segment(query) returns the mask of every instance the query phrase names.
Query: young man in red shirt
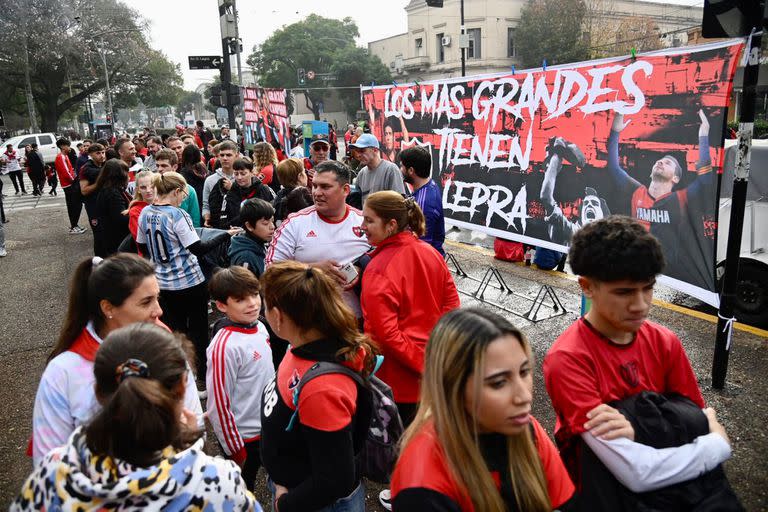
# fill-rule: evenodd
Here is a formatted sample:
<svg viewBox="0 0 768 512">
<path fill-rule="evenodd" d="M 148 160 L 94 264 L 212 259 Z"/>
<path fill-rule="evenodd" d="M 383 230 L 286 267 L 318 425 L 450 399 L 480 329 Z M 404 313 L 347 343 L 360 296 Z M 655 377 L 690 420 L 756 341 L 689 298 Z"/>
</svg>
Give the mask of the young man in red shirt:
<svg viewBox="0 0 768 512">
<path fill-rule="evenodd" d="M 82 211 L 82 200 L 76 173 L 73 164 L 69 157 L 71 142 L 65 138 L 60 138 L 56 144 L 60 151 L 55 160 L 54 165 L 58 179 L 64 191 L 70 225 L 69 234 L 81 234 L 85 233 L 85 229 L 79 226 L 78 222 Z"/>
<path fill-rule="evenodd" d="M 568 328 L 554 343 L 544 360 L 545 385 L 557 415 L 555 435 L 562 457 L 577 488 L 593 510 L 609 510 L 616 506 L 606 496 L 606 487 L 617 482 L 633 494 L 659 490 L 697 477 L 713 469 L 731 456 L 731 448 L 725 430 L 717 421 L 713 409 L 704 409 L 710 433 L 681 446 L 659 449 L 635 442 L 635 432 L 630 422 L 608 403 L 629 398 L 645 391 L 685 397 L 703 409 L 705 405 L 690 363 L 678 337 L 666 328 L 647 320 L 657 275 L 663 271 L 664 259 L 660 243 L 637 220 L 620 216 L 610 216 L 583 226 L 572 238 L 569 259 L 584 294 L 592 303 L 590 311 Z"/>
</svg>

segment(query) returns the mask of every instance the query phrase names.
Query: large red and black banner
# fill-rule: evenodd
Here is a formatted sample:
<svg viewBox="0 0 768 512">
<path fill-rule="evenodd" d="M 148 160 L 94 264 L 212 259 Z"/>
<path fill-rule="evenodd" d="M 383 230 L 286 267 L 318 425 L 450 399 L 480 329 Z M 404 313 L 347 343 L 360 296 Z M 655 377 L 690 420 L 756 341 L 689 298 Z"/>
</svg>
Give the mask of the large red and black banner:
<svg viewBox="0 0 768 512">
<path fill-rule="evenodd" d="M 286 105 L 286 89 L 253 88 L 246 87 L 242 89 L 243 97 L 245 136 L 245 142 L 249 146 L 261 141 L 279 143 L 286 153 L 290 151 L 289 134 L 289 120 Z"/>
<path fill-rule="evenodd" d="M 742 42 L 737 40 L 533 70 L 381 87 L 363 87 L 362 94 L 373 132 L 380 139 L 383 157 L 397 162 L 399 150 L 418 143 L 432 151 L 434 180 L 441 186 L 447 222 L 503 238 L 567 252 L 572 234 L 586 223 L 612 213 L 630 215 L 640 220 L 663 244 L 667 265 L 663 282 L 712 304 L 718 303 L 714 277 L 719 177 L 722 168 L 725 121 Z"/>
</svg>

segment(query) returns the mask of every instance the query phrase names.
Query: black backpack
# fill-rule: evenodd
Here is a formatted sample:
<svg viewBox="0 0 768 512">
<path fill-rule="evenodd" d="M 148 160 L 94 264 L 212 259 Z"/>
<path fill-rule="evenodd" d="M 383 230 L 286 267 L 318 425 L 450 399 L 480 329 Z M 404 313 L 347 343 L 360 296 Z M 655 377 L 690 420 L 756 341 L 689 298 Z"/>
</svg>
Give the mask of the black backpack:
<svg viewBox="0 0 768 512">
<path fill-rule="evenodd" d="M 350 368 L 339 363 L 323 361 L 317 362 L 306 371 L 293 392 L 293 403 L 296 408 L 286 430 L 291 431 L 298 416 L 298 404 L 301 390 L 306 383 L 319 376 L 334 373 L 346 374 L 355 381 L 358 387 L 368 391 L 371 396 L 370 420 L 362 448 L 358 455 L 358 463 L 361 475 L 372 481 L 380 483 L 388 483 L 398 456 L 398 443 L 404 430 L 390 386 L 373 375 L 383 360 L 383 356 L 377 356 L 377 363 L 373 373 L 366 379 Z"/>
</svg>

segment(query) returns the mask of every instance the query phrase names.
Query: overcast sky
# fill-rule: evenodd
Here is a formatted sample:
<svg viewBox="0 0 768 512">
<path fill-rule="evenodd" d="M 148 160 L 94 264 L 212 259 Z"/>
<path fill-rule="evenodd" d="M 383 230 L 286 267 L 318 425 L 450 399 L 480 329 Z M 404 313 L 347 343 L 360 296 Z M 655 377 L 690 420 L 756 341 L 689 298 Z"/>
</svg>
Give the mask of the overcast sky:
<svg viewBox="0 0 768 512">
<path fill-rule="evenodd" d="M 327 0 L 320 2 L 316 0 L 294 0 L 290 2 L 264 2 L 260 0 L 240 0 L 237 5 L 240 12 L 240 32 L 244 45 L 243 66 L 254 45 L 263 42 L 278 28 L 299 21 L 312 13 L 326 17 L 341 19 L 349 15 L 357 23 L 361 36 L 358 40 L 358 45 L 365 46 L 367 42 L 406 32 L 407 26 L 406 14 L 404 8 L 410 0 Z M 173 61 L 181 65 L 186 89 L 191 90 L 214 77 L 218 71 L 189 71 L 188 55 L 221 55 L 221 44 L 217 0 L 121 0 L 142 14 L 150 23 L 150 42 L 153 47 L 162 51 Z M 661 0 L 660 3 L 683 5 L 703 5 L 703 0 Z M 290 3 L 290 8 L 281 6 Z"/>
<path fill-rule="evenodd" d="M 257 0 L 240 0 L 237 4 L 240 14 L 240 33 L 243 40 L 243 66 L 254 45 L 263 42 L 278 28 L 299 21 L 312 13 L 326 17 L 341 19 L 348 15 L 356 21 L 361 35 L 357 44 L 364 46 L 367 42 L 405 32 L 407 27 L 405 7 L 410 0 L 383 0 L 378 2 L 342 0 L 327 0 L 320 2 L 313 0 L 294 0 L 290 2 L 265 2 Z M 173 61 L 181 65 L 186 89 L 190 90 L 214 77 L 218 71 L 189 71 L 188 55 L 222 55 L 221 43 L 217 0 L 121 0 L 142 14 L 150 23 L 150 45 L 162 51 Z M 288 9 L 281 5 L 292 5 Z"/>
</svg>

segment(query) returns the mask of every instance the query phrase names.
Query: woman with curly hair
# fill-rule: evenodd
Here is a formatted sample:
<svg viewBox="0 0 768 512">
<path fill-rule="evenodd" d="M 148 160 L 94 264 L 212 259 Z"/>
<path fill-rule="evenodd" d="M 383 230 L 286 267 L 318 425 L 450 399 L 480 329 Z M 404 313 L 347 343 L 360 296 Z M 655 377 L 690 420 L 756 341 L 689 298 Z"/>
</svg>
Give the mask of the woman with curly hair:
<svg viewBox="0 0 768 512">
<path fill-rule="evenodd" d="M 275 170 L 278 164 L 277 154 L 271 144 L 264 142 L 255 143 L 253 150 L 254 176 L 260 179 L 263 184 L 269 186 L 276 194 L 280 188 L 280 184 L 275 176 Z"/>
</svg>

